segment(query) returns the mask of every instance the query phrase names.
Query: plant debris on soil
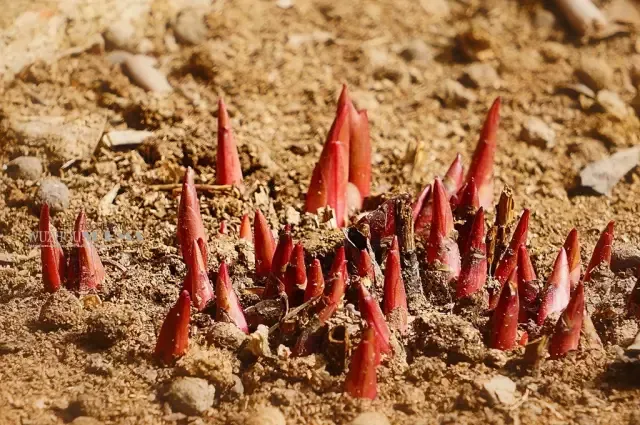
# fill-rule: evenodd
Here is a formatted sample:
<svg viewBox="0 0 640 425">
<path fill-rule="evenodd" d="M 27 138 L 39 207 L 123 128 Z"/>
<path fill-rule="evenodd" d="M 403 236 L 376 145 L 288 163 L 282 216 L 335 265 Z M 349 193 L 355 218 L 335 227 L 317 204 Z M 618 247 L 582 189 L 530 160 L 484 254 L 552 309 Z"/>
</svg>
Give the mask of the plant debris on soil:
<svg viewBox="0 0 640 425">
<path fill-rule="evenodd" d="M 640 49 L 636 3 L 624 0 L 593 1 L 604 13 L 593 29 L 566 15 L 570 1 L 380 0 L 357 3 L 301 0 L 125 0 L 62 2 L 11 2 L 0 13 L 0 147 L 0 383 L 0 424 L 276 424 L 599 423 L 640 424 L 640 228 L 638 146 L 640 129 Z M 353 110 L 347 119 L 351 140 L 363 140 L 367 118 L 371 147 L 344 159 L 343 142 L 328 137 L 343 83 L 348 85 Z M 471 159 L 480 141 L 497 136 L 493 173 Z M 499 108 L 498 133 L 486 129 L 492 119 Z M 48 238 L 55 227 L 60 249 Z"/>
</svg>

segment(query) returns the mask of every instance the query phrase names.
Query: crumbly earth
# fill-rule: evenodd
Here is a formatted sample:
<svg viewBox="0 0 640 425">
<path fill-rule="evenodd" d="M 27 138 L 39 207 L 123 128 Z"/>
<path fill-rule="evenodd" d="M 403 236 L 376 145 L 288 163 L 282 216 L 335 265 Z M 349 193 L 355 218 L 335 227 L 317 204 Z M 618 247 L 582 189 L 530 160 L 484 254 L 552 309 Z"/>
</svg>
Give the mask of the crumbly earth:
<svg viewBox="0 0 640 425">
<path fill-rule="evenodd" d="M 222 95 L 229 108 L 239 148 L 246 186 L 244 192 L 214 189 L 200 192 L 204 222 L 210 239 L 212 269 L 227 258 L 237 291 L 250 284 L 253 256 L 250 245 L 236 240 L 240 217 L 261 207 L 274 227 L 300 219 L 307 183 L 333 116 L 341 83 L 348 83 L 356 106 L 369 110 L 373 145 L 373 194 L 406 191 L 414 194 L 446 169 L 458 151 L 468 162 L 489 104 L 498 94 L 504 99 L 496 165 L 496 194 L 505 184 L 513 188 L 517 208 L 532 208 L 529 248 L 539 276 L 546 277 L 561 243 L 572 226 L 580 230 L 582 261 L 587 262 L 599 232 L 609 220 L 616 220 L 616 245 L 634 247 L 640 243 L 640 174 L 634 168 L 615 186 L 610 196 L 592 196 L 576 189 L 577 174 L 585 165 L 638 142 L 640 123 L 630 106 L 622 116 L 598 109 L 590 97 L 559 88 L 578 82 L 575 72 L 585 58 L 600 58 L 613 70 L 605 83 L 629 106 L 636 93 L 631 60 L 640 50 L 635 32 L 588 44 L 579 43 L 550 2 L 498 0 L 382 0 L 365 2 L 241 0 L 217 1 L 205 12 L 206 36 L 194 46 L 175 41 L 173 22 L 180 3 L 167 0 L 134 2 L 139 13 L 134 33 L 175 89 L 168 95 L 153 95 L 132 84 L 102 48 L 85 45 L 116 18 L 122 2 L 80 2 L 55 46 L 66 53 L 38 61 L 2 78 L 0 164 L 22 155 L 39 156 L 48 174 L 58 176 L 71 189 L 70 207 L 52 218 L 57 229 L 70 229 L 77 212 L 84 207 L 92 230 L 130 233 L 131 238 L 96 242 L 109 276 L 98 298 L 43 294 L 38 249 L 29 238 L 38 221 L 32 200 L 39 184 L 0 174 L 0 424 L 61 424 L 86 416 L 75 423 L 132 424 L 243 424 L 262 406 L 274 406 L 284 414 L 287 424 L 343 424 L 365 411 L 381 411 L 393 424 L 472 423 L 599 423 L 640 424 L 640 364 L 621 354 L 638 327 L 635 321 L 605 314 L 624 315 L 624 294 L 634 282 L 628 269 L 606 275 L 587 293 L 605 348 L 582 348 L 561 361 L 546 361 L 533 371 L 522 364 L 523 348 L 506 354 L 483 348 L 483 332 L 462 319 L 432 312 L 414 320 L 415 332 L 406 342 L 406 358 L 383 363 L 378 371 L 379 395 L 375 401 L 359 401 L 342 393 L 343 374 L 329 375 L 323 355 L 292 359 L 277 344 L 266 350 L 256 335 L 257 355 L 235 355 L 244 338 L 223 325 L 215 328 L 227 333 L 210 336 L 213 320 L 206 314 L 193 313 L 190 354 L 174 367 L 161 367 L 152 357 L 156 334 L 169 307 L 175 302 L 185 270 L 175 239 L 178 194 L 173 190 L 187 165 L 197 169 L 197 183 L 214 184 L 217 100 Z M 172 411 L 165 392 L 177 376 L 198 376 L 216 387 L 214 405 L 199 418 Z M 20 139 L 13 118 L 36 116 L 88 117 L 60 140 L 29 144 Z M 42 20 L 71 10 L 63 1 L 16 2 L 0 11 L 0 25 L 7 30 L 25 10 L 35 11 Z M 103 144 L 85 153 L 103 132 L 116 129 L 150 130 L 155 133 L 141 145 L 115 149 Z M 542 118 L 555 132 L 555 143 L 547 145 L 522 141 L 520 128 L 531 117 Z M 511 405 L 488 395 L 483 383 L 501 374 L 516 382 Z M 310 256 L 320 255 L 327 267 L 336 238 L 305 234 L 303 241 Z M 102 198 L 118 184 L 112 205 L 99 207 Z M 458 40 L 474 38 L 479 50 L 461 49 Z M 230 236 L 215 237 L 222 219 L 232 230 Z M 498 73 L 470 70 L 480 62 Z M 69 154 L 86 156 L 66 164 Z M 66 143 L 62 151 L 50 147 Z"/>
</svg>

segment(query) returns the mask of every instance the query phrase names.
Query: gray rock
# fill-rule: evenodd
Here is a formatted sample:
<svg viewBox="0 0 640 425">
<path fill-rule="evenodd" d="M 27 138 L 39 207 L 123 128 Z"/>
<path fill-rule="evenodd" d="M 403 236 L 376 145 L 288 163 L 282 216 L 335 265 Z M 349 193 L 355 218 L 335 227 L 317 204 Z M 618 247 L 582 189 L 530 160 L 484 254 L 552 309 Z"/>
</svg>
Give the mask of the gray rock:
<svg viewBox="0 0 640 425">
<path fill-rule="evenodd" d="M 167 79 L 166 76 L 153 66 L 149 58 L 142 55 L 133 55 L 126 58 L 123 63 L 123 69 L 132 82 L 137 85 L 148 91 L 162 93 L 171 92 L 172 88 Z"/>
<path fill-rule="evenodd" d="M 405 47 L 401 50 L 400 55 L 402 58 L 409 62 L 413 62 L 413 61 L 425 63 L 430 62 L 433 58 L 433 51 L 423 40 L 419 39 L 414 39 L 409 41 Z"/>
<path fill-rule="evenodd" d="M 467 67 L 462 79 L 462 83 L 470 87 L 479 88 L 484 88 L 497 87 L 499 83 L 499 77 L 495 69 L 489 63 L 473 63 Z"/>
<path fill-rule="evenodd" d="M 34 203 L 37 209 L 44 204 L 48 204 L 52 213 L 64 211 L 69 205 L 70 192 L 66 185 L 56 177 L 46 177 L 41 181 L 38 189 L 35 194 Z"/>
<path fill-rule="evenodd" d="M 166 397 L 173 410 L 184 413 L 188 415 L 201 415 L 214 405 L 215 393 L 215 387 L 211 385 L 204 379 L 189 377 L 179 377 L 172 382 L 167 392 Z"/>
<path fill-rule="evenodd" d="M 7 165 L 6 172 L 8 176 L 14 179 L 32 180 L 33 181 L 37 180 L 43 174 L 43 165 L 39 158 L 31 156 L 20 156 L 11 161 Z"/>
<path fill-rule="evenodd" d="M 614 73 L 612 69 L 606 61 L 595 57 L 585 56 L 580 62 L 579 66 L 576 68 L 575 73 L 579 80 L 593 90 L 598 91 L 610 87 L 612 83 Z"/>
<path fill-rule="evenodd" d="M 56 292 L 50 296 L 40 310 L 39 321 L 43 329 L 50 331 L 61 329 L 69 329 L 81 322 L 83 315 L 83 310 L 80 301 L 69 291 L 63 289 Z"/>
<path fill-rule="evenodd" d="M 617 241 L 613 247 L 611 259 L 611 269 L 613 272 L 617 272 L 629 269 L 636 270 L 639 265 L 640 267 L 640 249 L 634 245 L 623 243 Z"/>
<path fill-rule="evenodd" d="M 500 404 L 508 406 L 512 405 L 516 402 L 517 398 L 516 384 L 508 377 L 501 375 L 496 375 L 489 380 L 483 383 L 483 396 L 493 405 L 500 405 Z"/>
<path fill-rule="evenodd" d="M 390 422 L 384 414 L 377 412 L 365 412 L 357 416 L 351 423 L 351 425 L 390 425 Z"/>
<path fill-rule="evenodd" d="M 205 11 L 200 8 L 186 8 L 179 13 L 173 26 L 176 37 L 181 42 L 194 45 L 203 42 L 206 38 L 208 30 L 204 20 Z"/>
<path fill-rule="evenodd" d="M 602 90 L 597 93 L 596 98 L 599 107 L 605 112 L 619 119 L 623 119 L 629 115 L 628 111 L 627 106 L 617 93 L 609 90 Z"/>
<path fill-rule="evenodd" d="M 612 189 L 618 181 L 632 169 L 637 166 L 640 159 L 640 146 L 619 151 L 607 158 L 589 164 L 580 172 L 581 186 L 587 187 L 600 194 L 605 195 L 609 195 Z"/>
<path fill-rule="evenodd" d="M 541 148 L 552 148 L 555 144 L 555 131 L 551 128 L 542 120 L 536 117 L 529 117 L 523 124 L 523 125 L 520 137 L 525 141 Z"/>
<path fill-rule="evenodd" d="M 284 416 L 280 410 L 274 407 L 259 407 L 246 418 L 245 425 L 286 425 L 286 420 Z"/>
</svg>

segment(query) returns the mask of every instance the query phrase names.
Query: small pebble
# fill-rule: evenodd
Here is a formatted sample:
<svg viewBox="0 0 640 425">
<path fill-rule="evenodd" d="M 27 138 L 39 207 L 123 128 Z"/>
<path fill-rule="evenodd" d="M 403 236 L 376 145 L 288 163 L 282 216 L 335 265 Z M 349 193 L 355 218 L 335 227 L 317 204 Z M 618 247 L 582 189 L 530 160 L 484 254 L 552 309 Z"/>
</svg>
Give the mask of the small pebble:
<svg viewBox="0 0 640 425">
<path fill-rule="evenodd" d="M 598 91 L 610 87 L 613 79 L 613 71 L 607 62 L 601 59 L 589 56 L 586 56 L 581 59 L 579 66 L 576 68 L 575 73 L 579 80 L 593 90 Z"/>
<path fill-rule="evenodd" d="M 8 176 L 14 179 L 32 180 L 33 181 L 37 180 L 43 174 L 43 165 L 39 158 L 31 156 L 20 156 L 11 161 L 7 164 L 6 171 Z"/>
<path fill-rule="evenodd" d="M 555 15 L 551 12 L 545 9 L 541 8 L 537 8 L 533 15 L 533 24 L 537 29 L 544 30 L 548 30 L 552 29 L 555 25 L 556 21 Z"/>
<path fill-rule="evenodd" d="M 173 27 L 177 39 L 183 43 L 195 45 L 201 43 L 206 39 L 208 30 L 204 20 L 204 10 L 199 8 L 186 8 L 179 13 Z"/>
<path fill-rule="evenodd" d="M 39 209 L 44 203 L 48 204 L 52 213 L 64 211 L 69 205 L 70 192 L 66 185 L 56 177 L 46 177 L 40 182 L 40 186 L 36 192 L 34 202 L 35 206 Z"/>
<path fill-rule="evenodd" d="M 135 28 L 131 22 L 127 20 L 118 20 L 110 25 L 106 30 L 104 34 L 104 38 L 108 48 L 122 50 L 130 50 L 134 47 L 135 33 Z"/>
<path fill-rule="evenodd" d="M 409 62 L 418 62 L 427 63 L 432 60 L 434 55 L 433 51 L 423 40 L 419 39 L 413 39 L 407 43 L 400 53 L 400 56 L 404 59 Z"/>
<path fill-rule="evenodd" d="M 201 415 L 214 405 L 215 393 L 215 387 L 211 385 L 204 379 L 189 377 L 179 377 L 172 382 L 166 394 L 166 397 L 173 410 L 184 413 L 188 415 Z"/>
<path fill-rule="evenodd" d="M 125 72 L 132 81 L 137 85 L 148 91 L 162 93 L 171 92 L 172 88 L 165 75 L 161 73 L 158 69 L 154 68 L 152 64 L 151 59 L 142 55 L 133 55 L 126 58 L 122 64 Z"/>
<path fill-rule="evenodd" d="M 80 301 L 69 291 L 62 289 L 49 296 L 49 297 L 40 310 L 39 321 L 42 328 L 49 331 L 61 329 L 69 329 L 81 322 L 83 310 Z"/>
<path fill-rule="evenodd" d="M 515 403 L 516 399 L 516 383 L 507 377 L 502 375 L 496 375 L 489 380 L 483 383 L 483 394 L 488 401 L 493 405 L 498 405 L 500 404 L 509 406 Z"/>
<path fill-rule="evenodd" d="M 247 335 L 234 324 L 226 322 L 214 322 L 205 335 L 207 342 L 219 348 L 235 351 L 240 348 L 247 338 Z"/>
<path fill-rule="evenodd" d="M 466 69 L 462 79 L 462 83 L 470 87 L 477 88 L 487 88 L 494 87 L 492 88 L 498 87 L 499 77 L 495 69 L 489 63 L 475 63 L 468 66 Z"/>
<path fill-rule="evenodd" d="M 547 62 L 552 63 L 558 62 L 559 60 L 567 58 L 568 54 L 568 50 L 563 44 L 555 42 L 549 42 L 542 45 L 540 49 L 540 52 L 542 56 Z"/>
<path fill-rule="evenodd" d="M 536 117 L 529 117 L 523 124 L 523 125 L 520 137 L 525 141 L 531 144 L 545 149 L 552 148 L 555 144 L 555 137 L 556 139 L 555 131 L 551 128 L 542 120 Z"/>
<path fill-rule="evenodd" d="M 127 305 L 115 304 L 108 302 L 104 302 L 99 308 L 95 310 L 87 320 L 87 333 L 92 344 L 100 348 L 108 348 L 112 346 L 117 342 L 131 335 L 131 331 L 135 322 L 140 320 L 137 312 Z"/>
<path fill-rule="evenodd" d="M 351 423 L 351 425 L 390 425 L 390 422 L 384 414 L 376 412 L 365 412 L 357 416 Z"/>
<path fill-rule="evenodd" d="M 447 79 L 442 84 L 436 93 L 437 97 L 443 102 L 446 107 L 454 108 L 457 107 L 463 107 L 476 100 L 476 95 L 470 90 L 464 87 L 462 84 L 455 80 Z"/>
<path fill-rule="evenodd" d="M 286 421 L 284 416 L 280 410 L 274 407 L 262 407 L 257 409 L 254 412 L 250 413 L 246 420 L 245 425 L 286 425 Z"/>
<path fill-rule="evenodd" d="M 628 111 L 627 106 L 617 93 L 609 90 L 600 90 L 596 96 L 596 100 L 600 108 L 605 112 L 621 120 L 628 116 Z"/>
</svg>

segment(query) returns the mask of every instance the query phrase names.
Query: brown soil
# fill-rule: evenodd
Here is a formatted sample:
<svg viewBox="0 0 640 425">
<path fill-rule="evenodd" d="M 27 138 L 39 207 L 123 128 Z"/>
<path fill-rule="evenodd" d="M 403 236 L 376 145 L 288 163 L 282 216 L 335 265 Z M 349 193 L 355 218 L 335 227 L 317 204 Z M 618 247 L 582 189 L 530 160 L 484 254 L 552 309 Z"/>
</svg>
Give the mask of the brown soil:
<svg viewBox="0 0 640 425">
<path fill-rule="evenodd" d="M 274 344 L 271 357 L 236 357 L 237 335 L 216 335 L 209 315 L 193 313 L 190 354 L 174 367 L 161 367 L 151 358 L 156 336 L 168 308 L 175 302 L 185 270 L 175 237 L 178 194 L 158 186 L 178 182 L 186 166 L 195 167 L 198 183 L 214 183 L 217 98 L 223 95 L 231 113 L 246 182 L 246 191 L 200 192 L 203 215 L 210 241 L 211 266 L 215 271 L 221 257 L 232 262 L 231 273 L 239 292 L 250 282 L 253 258 L 251 247 L 235 237 L 242 215 L 261 207 L 275 228 L 298 217 L 312 169 L 334 114 L 340 84 L 349 83 L 355 104 L 369 110 L 374 148 L 373 194 L 406 191 L 415 194 L 445 169 L 459 151 L 469 160 L 488 106 L 498 94 L 503 100 L 495 189 L 512 186 L 517 207 L 533 210 L 528 244 L 537 272 L 544 280 L 569 229 L 580 230 L 583 265 L 588 259 L 599 233 L 609 220 L 616 220 L 616 245 L 637 246 L 640 242 L 640 175 L 635 169 L 616 185 L 610 197 L 588 196 L 574 190 L 578 172 L 590 162 L 637 143 L 640 123 L 633 112 L 619 120 L 556 88 L 576 81 L 574 71 L 584 56 L 603 58 L 615 72 L 610 87 L 629 105 L 636 92 L 630 74 L 630 58 L 638 49 L 636 33 L 581 45 L 561 19 L 545 24 L 545 7 L 555 13 L 551 6 L 534 1 L 441 1 L 383 0 L 358 3 L 298 0 L 287 10 L 270 1 L 240 0 L 216 2 L 206 15 L 207 39 L 196 46 L 175 44 L 170 23 L 174 12 L 169 1 L 156 0 L 144 14 L 137 33 L 151 41 L 151 52 L 175 89 L 166 97 L 153 95 L 132 84 L 117 65 L 110 65 L 100 47 L 29 65 L 1 86 L 0 164 L 27 153 L 40 156 L 49 174 L 59 175 L 72 191 L 70 206 L 52 219 L 57 229 L 69 229 L 78 210 L 85 208 L 92 229 L 141 233 L 142 239 L 97 242 L 109 276 L 99 299 L 78 299 L 65 291 L 53 295 L 43 294 L 38 249 L 28 241 L 38 222 L 32 200 L 38 184 L 0 176 L 0 383 L 0 424 L 57 424 L 85 415 L 107 424 L 210 423 L 242 424 L 257 406 L 273 405 L 283 412 L 289 424 L 343 424 L 364 411 L 382 411 L 393 424 L 469 423 L 640 423 L 640 363 L 621 354 L 639 327 L 633 320 L 624 319 L 624 294 L 634 283 L 629 271 L 602 274 L 586 295 L 605 349 L 581 349 L 562 360 L 545 362 L 534 371 L 522 365 L 523 348 L 506 354 L 484 349 L 482 333 L 458 316 L 432 312 L 416 319 L 406 346 L 408 364 L 398 359 L 384 362 L 378 370 L 379 394 L 375 401 L 359 401 L 342 393 L 344 374 L 329 375 L 322 355 L 292 359 Z M 12 116 L 78 116 L 91 113 L 101 116 L 105 131 L 130 128 L 155 131 L 154 136 L 138 147 L 112 150 L 102 144 L 92 155 L 61 170 L 60 159 L 46 149 L 23 143 L 9 123 Z M 173 413 L 164 396 L 168 384 L 179 375 L 203 377 L 218 389 L 215 404 L 199 419 Z M 470 63 L 457 41 L 470 33 L 483 40 L 480 58 L 499 72 L 498 81 L 490 87 L 470 88 L 466 100 L 445 94 L 448 79 L 461 80 Z M 553 148 L 539 148 L 520 140 L 521 125 L 528 116 L 541 117 L 557 132 Z M 493 404 L 483 391 L 483 383 L 498 374 L 509 376 L 517 385 L 515 405 Z M 329 261 L 336 236 L 303 234 L 306 250 Z M 19 3 L 0 13 L 5 28 L 27 7 L 45 14 L 57 11 L 51 2 L 38 2 L 43 8 Z M 421 40 L 433 54 L 411 60 L 406 51 L 413 40 Z M 117 184 L 121 185 L 111 209 L 98 210 L 100 199 Z M 418 144 L 428 153 L 417 169 L 411 169 L 409 152 Z M 57 47 L 63 49 L 83 44 L 69 32 Z M 215 237 L 222 219 L 234 230 L 231 236 Z M 94 23 L 94 33 L 102 33 L 105 22 Z M 240 378 L 245 391 L 240 391 L 232 374 Z M 80 133 L 84 144 L 92 132 Z"/>
</svg>

